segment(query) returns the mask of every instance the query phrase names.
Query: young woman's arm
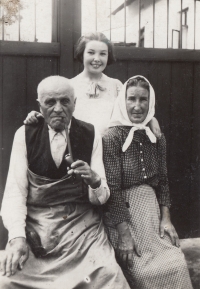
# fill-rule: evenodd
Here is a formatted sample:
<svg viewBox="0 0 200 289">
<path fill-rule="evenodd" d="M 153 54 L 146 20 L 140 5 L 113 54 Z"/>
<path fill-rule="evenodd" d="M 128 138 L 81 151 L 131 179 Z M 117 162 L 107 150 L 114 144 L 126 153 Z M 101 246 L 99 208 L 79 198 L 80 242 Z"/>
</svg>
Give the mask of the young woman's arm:
<svg viewBox="0 0 200 289">
<path fill-rule="evenodd" d="M 31 124 L 38 123 L 38 118 L 43 118 L 43 116 L 40 112 L 34 111 L 32 111 L 29 113 L 28 114 L 25 120 L 24 119 L 24 124 Z"/>
<path fill-rule="evenodd" d="M 161 130 L 158 122 L 156 118 L 154 116 L 149 123 L 149 126 L 152 131 L 157 138 L 159 139 L 161 136 Z"/>
</svg>

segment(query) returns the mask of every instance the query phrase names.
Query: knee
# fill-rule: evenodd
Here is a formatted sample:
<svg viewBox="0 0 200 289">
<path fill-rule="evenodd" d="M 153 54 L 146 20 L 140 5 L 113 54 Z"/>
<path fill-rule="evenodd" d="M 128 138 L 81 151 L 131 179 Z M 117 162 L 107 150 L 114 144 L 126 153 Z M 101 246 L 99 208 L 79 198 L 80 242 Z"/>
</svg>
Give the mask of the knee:
<svg viewBox="0 0 200 289">
<path fill-rule="evenodd" d="M 6 276 L 0 276 L 0 288 L 3 289 L 11 289 L 11 284 L 12 282 L 10 278 Z"/>
</svg>

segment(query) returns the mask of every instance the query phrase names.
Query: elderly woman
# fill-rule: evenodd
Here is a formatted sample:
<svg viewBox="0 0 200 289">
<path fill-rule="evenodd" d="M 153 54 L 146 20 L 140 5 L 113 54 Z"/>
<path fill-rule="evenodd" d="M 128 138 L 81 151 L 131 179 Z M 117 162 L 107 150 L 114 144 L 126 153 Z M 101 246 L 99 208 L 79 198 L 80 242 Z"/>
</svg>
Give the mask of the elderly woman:
<svg viewBox="0 0 200 289">
<path fill-rule="evenodd" d="M 146 124 L 154 117 L 155 103 L 155 95 L 152 87 L 148 80 L 141 76 L 136 76 L 129 79 L 124 85 L 116 102 L 110 124 L 110 128 L 103 139 L 104 151 L 104 161 L 107 179 L 111 194 L 105 214 L 105 223 L 107 226 L 110 240 L 124 269 L 124 273 L 131 287 L 131 288 L 150 289 L 159 289 L 163 288 L 176 289 L 191 289 L 192 287 L 184 256 L 179 246 L 179 241 L 178 236 L 170 220 L 170 212 L 169 214 L 170 200 L 166 164 L 166 144 L 164 134 L 158 140 Z"/>
</svg>

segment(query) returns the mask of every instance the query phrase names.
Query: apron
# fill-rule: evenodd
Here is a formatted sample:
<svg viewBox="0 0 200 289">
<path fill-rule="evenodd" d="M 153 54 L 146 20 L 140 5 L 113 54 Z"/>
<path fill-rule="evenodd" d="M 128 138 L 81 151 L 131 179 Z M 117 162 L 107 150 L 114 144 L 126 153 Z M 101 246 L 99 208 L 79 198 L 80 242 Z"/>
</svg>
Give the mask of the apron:
<svg viewBox="0 0 200 289">
<path fill-rule="evenodd" d="M 23 270 L 8 278 L 4 276 L 0 278 L 1 288 L 7 288 L 11 289 L 22 288 L 27 288 L 41 289 L 45 288 L 58 289 L 80 289 L 93 289 L 119 289 L 121 288 L 128 289 L 129 287 L 118 264 L 116 263 L 114 251 L 108 240 L 97 208 L 90 203 L 88 199 L 88 194 L 82 189 L 83 183 L 81 179 L 66 176 L 59 180 L 54 180 L 39 176 L 28 170 L 29 188 L 29 194 L 27 200 L 27 209 L 26 232 L 36 232 L 40 239 L 41 245 L 44 250 L 42 257 L 36 258 L 30 249 L 29 258 L 25 264 Z"/>
</svg>

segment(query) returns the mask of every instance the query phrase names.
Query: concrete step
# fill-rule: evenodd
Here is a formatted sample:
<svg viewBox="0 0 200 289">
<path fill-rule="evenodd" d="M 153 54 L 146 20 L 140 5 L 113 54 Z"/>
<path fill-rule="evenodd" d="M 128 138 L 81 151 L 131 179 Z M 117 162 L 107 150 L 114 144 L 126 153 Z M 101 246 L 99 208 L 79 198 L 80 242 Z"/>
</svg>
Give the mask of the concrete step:
<svg viewBox="0 0 200 289">
<path fill-rule="evenodd" d="M 194 289 L 200 289 L 200 238 L 192 238 L 190 239 L 181 239 L 180 241 L 181 249 L 183 250 L 188 266 L 190 274 L 190 275 Z"/>
</svg>

